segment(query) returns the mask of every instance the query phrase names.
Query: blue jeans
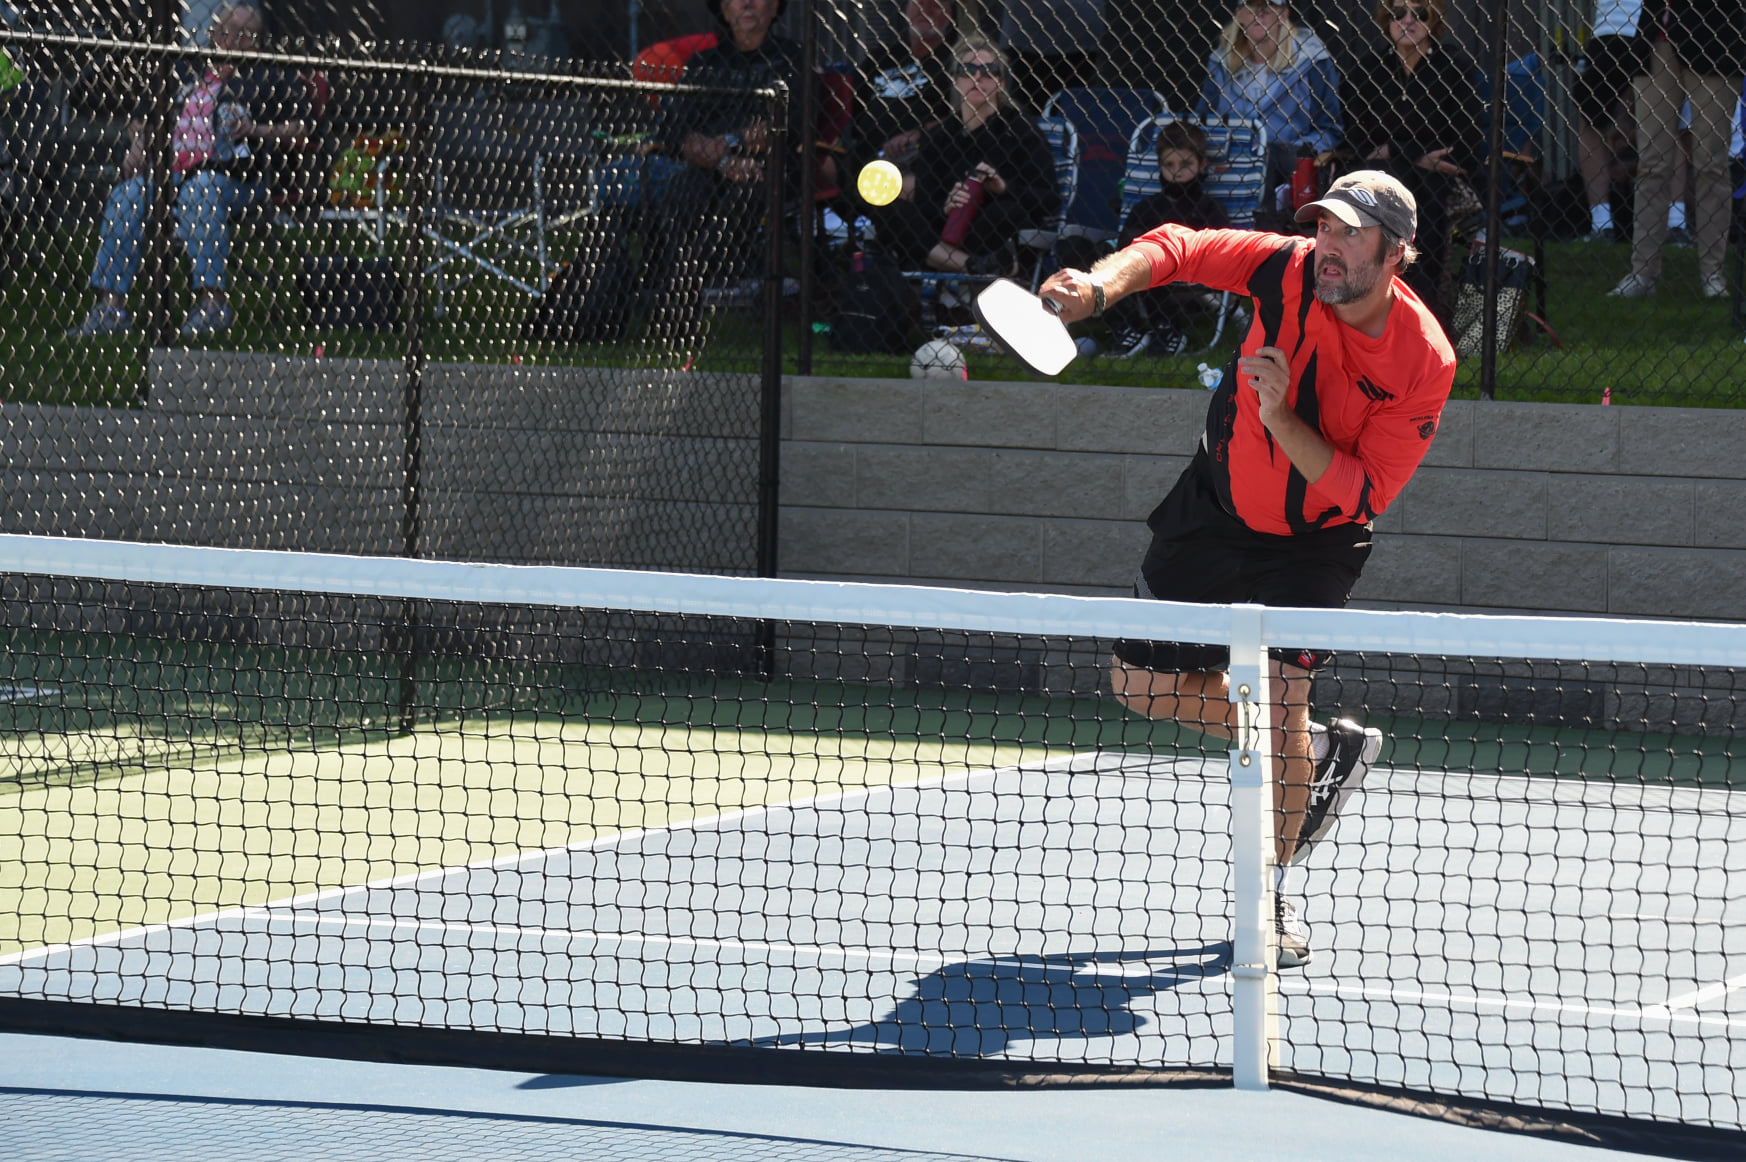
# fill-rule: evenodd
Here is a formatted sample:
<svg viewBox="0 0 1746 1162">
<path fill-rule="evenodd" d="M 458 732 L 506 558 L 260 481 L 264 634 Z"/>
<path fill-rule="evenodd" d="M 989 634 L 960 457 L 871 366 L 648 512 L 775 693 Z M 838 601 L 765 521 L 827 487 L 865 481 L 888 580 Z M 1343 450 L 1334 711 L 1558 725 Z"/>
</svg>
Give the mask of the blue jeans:
<svg viewBox="0 0 1746 1162">
<path fill-rule="evenodd" d="M 190 262 L 190 283 L 197 290 L 225 288 L 225 267 L 230 248 L 227 224 L 230 212 L 265 202 L 271 193 L 266 186 L 239 183 L 227 175 L 201 170 L 176 179 L 175 237 L 183 243 Z M 140 268 L 145 223 L 152 195 L 150 184 L 143 175 L 125 180 L 113 188 L 107 202 L 90 283 L 94 289 L 125 295 L 130 291 Z"/>
</svg>

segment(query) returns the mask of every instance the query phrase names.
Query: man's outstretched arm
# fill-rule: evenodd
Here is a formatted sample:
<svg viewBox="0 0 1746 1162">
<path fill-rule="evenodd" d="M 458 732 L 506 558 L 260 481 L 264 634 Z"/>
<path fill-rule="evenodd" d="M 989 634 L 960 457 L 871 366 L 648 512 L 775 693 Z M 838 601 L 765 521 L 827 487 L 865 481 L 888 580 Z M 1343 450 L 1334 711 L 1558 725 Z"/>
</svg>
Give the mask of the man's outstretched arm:
<svg viewBox="0 0 1746 1162">
<path fill-rule="evenodd" d="M 1152 285 L 1153 269 L 1151 259 L 1140 250 L 1130 247 L 1106 256 L 1098 261 L 1089 272 L 1063 269 L 1050 276 L 1039 289 L 1039 297 L 1061 304 L 1060 317 L 1069 324 L 1090 317 L 1098 311 L 1097 288 L 1101 283 L 1104 296 L 1104 310 L 1129 294 L 1148 289 Z"/>
</svg>

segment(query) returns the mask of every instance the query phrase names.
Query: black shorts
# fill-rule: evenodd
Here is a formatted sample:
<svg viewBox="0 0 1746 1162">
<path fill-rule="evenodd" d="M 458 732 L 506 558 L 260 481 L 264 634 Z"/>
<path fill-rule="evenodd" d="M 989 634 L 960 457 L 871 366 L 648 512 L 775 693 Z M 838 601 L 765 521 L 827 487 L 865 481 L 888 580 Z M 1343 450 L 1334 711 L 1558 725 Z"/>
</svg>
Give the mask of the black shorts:
<svg viewBox="0 0 1746 1162">
<path fill-rule="evenodd" d="M 1590 40 L 1577 63 L 1574 90 L 1575 101 L 1582 118 L 1590 125 L 1603 131 L 1615 121 L 1621 100 L 1629 106 L 1632 99 L 1631 79 L 1644 73 L 1646 61 L 1645 45 L 1638 36 L 1604 35 Z"/>
<path fill-rule="evenodd" d="M 1240 603 L 1321 608 L 1344 608 L 1372 548 L 1369 525 L 1343 524 L 1300 535 L 1279 535 L 1254 532 L 1221 506 L 1200 452 L 1147 521 L 1154 534 L 1135 584 L 1136 596 L 1196 603 Z M 1222 645 L 1118 640 L 1114 654 L 1127 664 L 1162 673 L 1220 670 L 1228 666 L 1228 648 Z M 1311 670 L 1325 666 L 1332 655 L 1324 651 L 1273 648 L 1269 654 L 1276 660 Z"/>
</svg>

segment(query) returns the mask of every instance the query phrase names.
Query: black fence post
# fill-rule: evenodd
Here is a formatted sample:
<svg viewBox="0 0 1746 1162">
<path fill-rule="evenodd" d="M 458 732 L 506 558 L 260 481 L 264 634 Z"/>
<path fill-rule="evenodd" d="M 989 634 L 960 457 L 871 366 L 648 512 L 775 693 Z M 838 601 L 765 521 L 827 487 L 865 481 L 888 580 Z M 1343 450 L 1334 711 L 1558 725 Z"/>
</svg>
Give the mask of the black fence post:
<svg viewBox="0 0 1746 1162">
<path fill-rule="evenodd" d="M 765 168 L 767 220 L 763 309 L 764 324 L 761 395 L 757 565 L 758 576 L 777 576 L 783 337 L 781 313 L 782 287 L 782 232 L 780 228 L 783 193 L 783 165 L 776 163 Z M 787 155 L 787 93 L 779 86 L 771 104 L 771 158 L 781 159 Z"/>
<path fill-rule="evenodd" d="M 760 402 L 760 449 L 758 495 L 757 575 L 775 578 L 778 568 L 778 546 L 783 337 L 781 311 L 783 274 L 781 217 L 785 166 L 781 163 L 788 153 L 787 92 L 779 84 L 769 106 L 771 115 L 770 164 L 765 168 L 767 222 L 763 303 L 764 334 Z M 775 676 L 775 624 L 765 621 L 759 628 L 758 669 L 765 681 Z M 810 144 L 803 132 L 801 139 Z"/>
<path fill-rule="evenodd" d="M 178 336 L 171 306 L 171 280 L 174 267 L 172 215 L 176 192 L 172 186 L 176 83 L 179 59 L 174 53 L 165 52 L 150 70 L 152 85 L 148 121 L 142 132 L 152 145 L 147 154 L 150 205 L 145 230 L 145 254 L 146 314 L 144 330 L 148 348 L 144 378 L 137 394 L 141 404 L 149 399 L 152 372 L 151 351 L 169 349 Z M 167 47 L 175 46 L 180 30 L 180 7 L 176 0 L 156 0 L 153 15 L 157 40 Z"/>
<path fill-rule="evenodd" d="M 798 237 L 798 299 L 797 372 L 809 376 L 812 370 L 812 311 L 814 292 L 815 162 L 813 144 L 818 122 L 817 81 L 817 33 L 816 0 L 802 0 L 802 67 L 799 74 L 802 88 L 799 114 L 801 125 L 795 134 L 800 153 L 800 207 Z"/>
<path fill-rule="evenodd" d="M 402 300 L 400 324 L 403 328 L 403 421 L 401 553 L 409 559 L 420 556 L 422 484 L 422 379 L 425 362 L 422 300 L 424 269 L 422 240 L 424 204 L 431 184 L 424 129 L 429 102 L 428 87 L 437 82 L 429 73 L 413 72 L 410 105 L 406 114 L 406 189 L 405 290 Z M 398 734 L 409 734 L 416 724 L 419 606 L 410 599 L 403 605 Z"/>
</svg>

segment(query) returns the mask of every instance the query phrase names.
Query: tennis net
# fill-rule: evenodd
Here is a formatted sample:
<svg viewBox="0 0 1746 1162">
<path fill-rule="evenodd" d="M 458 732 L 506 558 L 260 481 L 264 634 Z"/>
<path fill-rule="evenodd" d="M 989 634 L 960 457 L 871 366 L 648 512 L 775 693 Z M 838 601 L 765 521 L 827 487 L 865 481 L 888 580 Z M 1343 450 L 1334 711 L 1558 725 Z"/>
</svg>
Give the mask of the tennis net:
<svg viewBox="0 0 1746 1162">
<path fill-rule="evenodd" d="M 1730 626 L 1296 610 L 5 537 L 0 740 L 0 903 L 0 1026 L 559 1071 L 903 1083 L 1064 1078 L 1290 1084 L 1372 1101 L 1436 1103 L 1483 1123 L 1562 1129 L 1610 1141 L 1745 1141 L 1738 1079 L 1746 1062 L 1746 803 L 1734 768 L 1746 629 Z M 1382 734 L 1359 790 L 1281 885 L 1308 923 L 1314 954 L 1301 970 L 1275 968 L 1270 771 L 1277 735 L 1250 725 L 1233 742 L 1131 713 L 1109 695 L 1108 658 L 1117 637 L 1228 645 L 1238 696 L 1267 701 L 1265 648 L 1339 650 L 1312 681 L 1316 719 L 1354 718 Z"/>
</svg>

